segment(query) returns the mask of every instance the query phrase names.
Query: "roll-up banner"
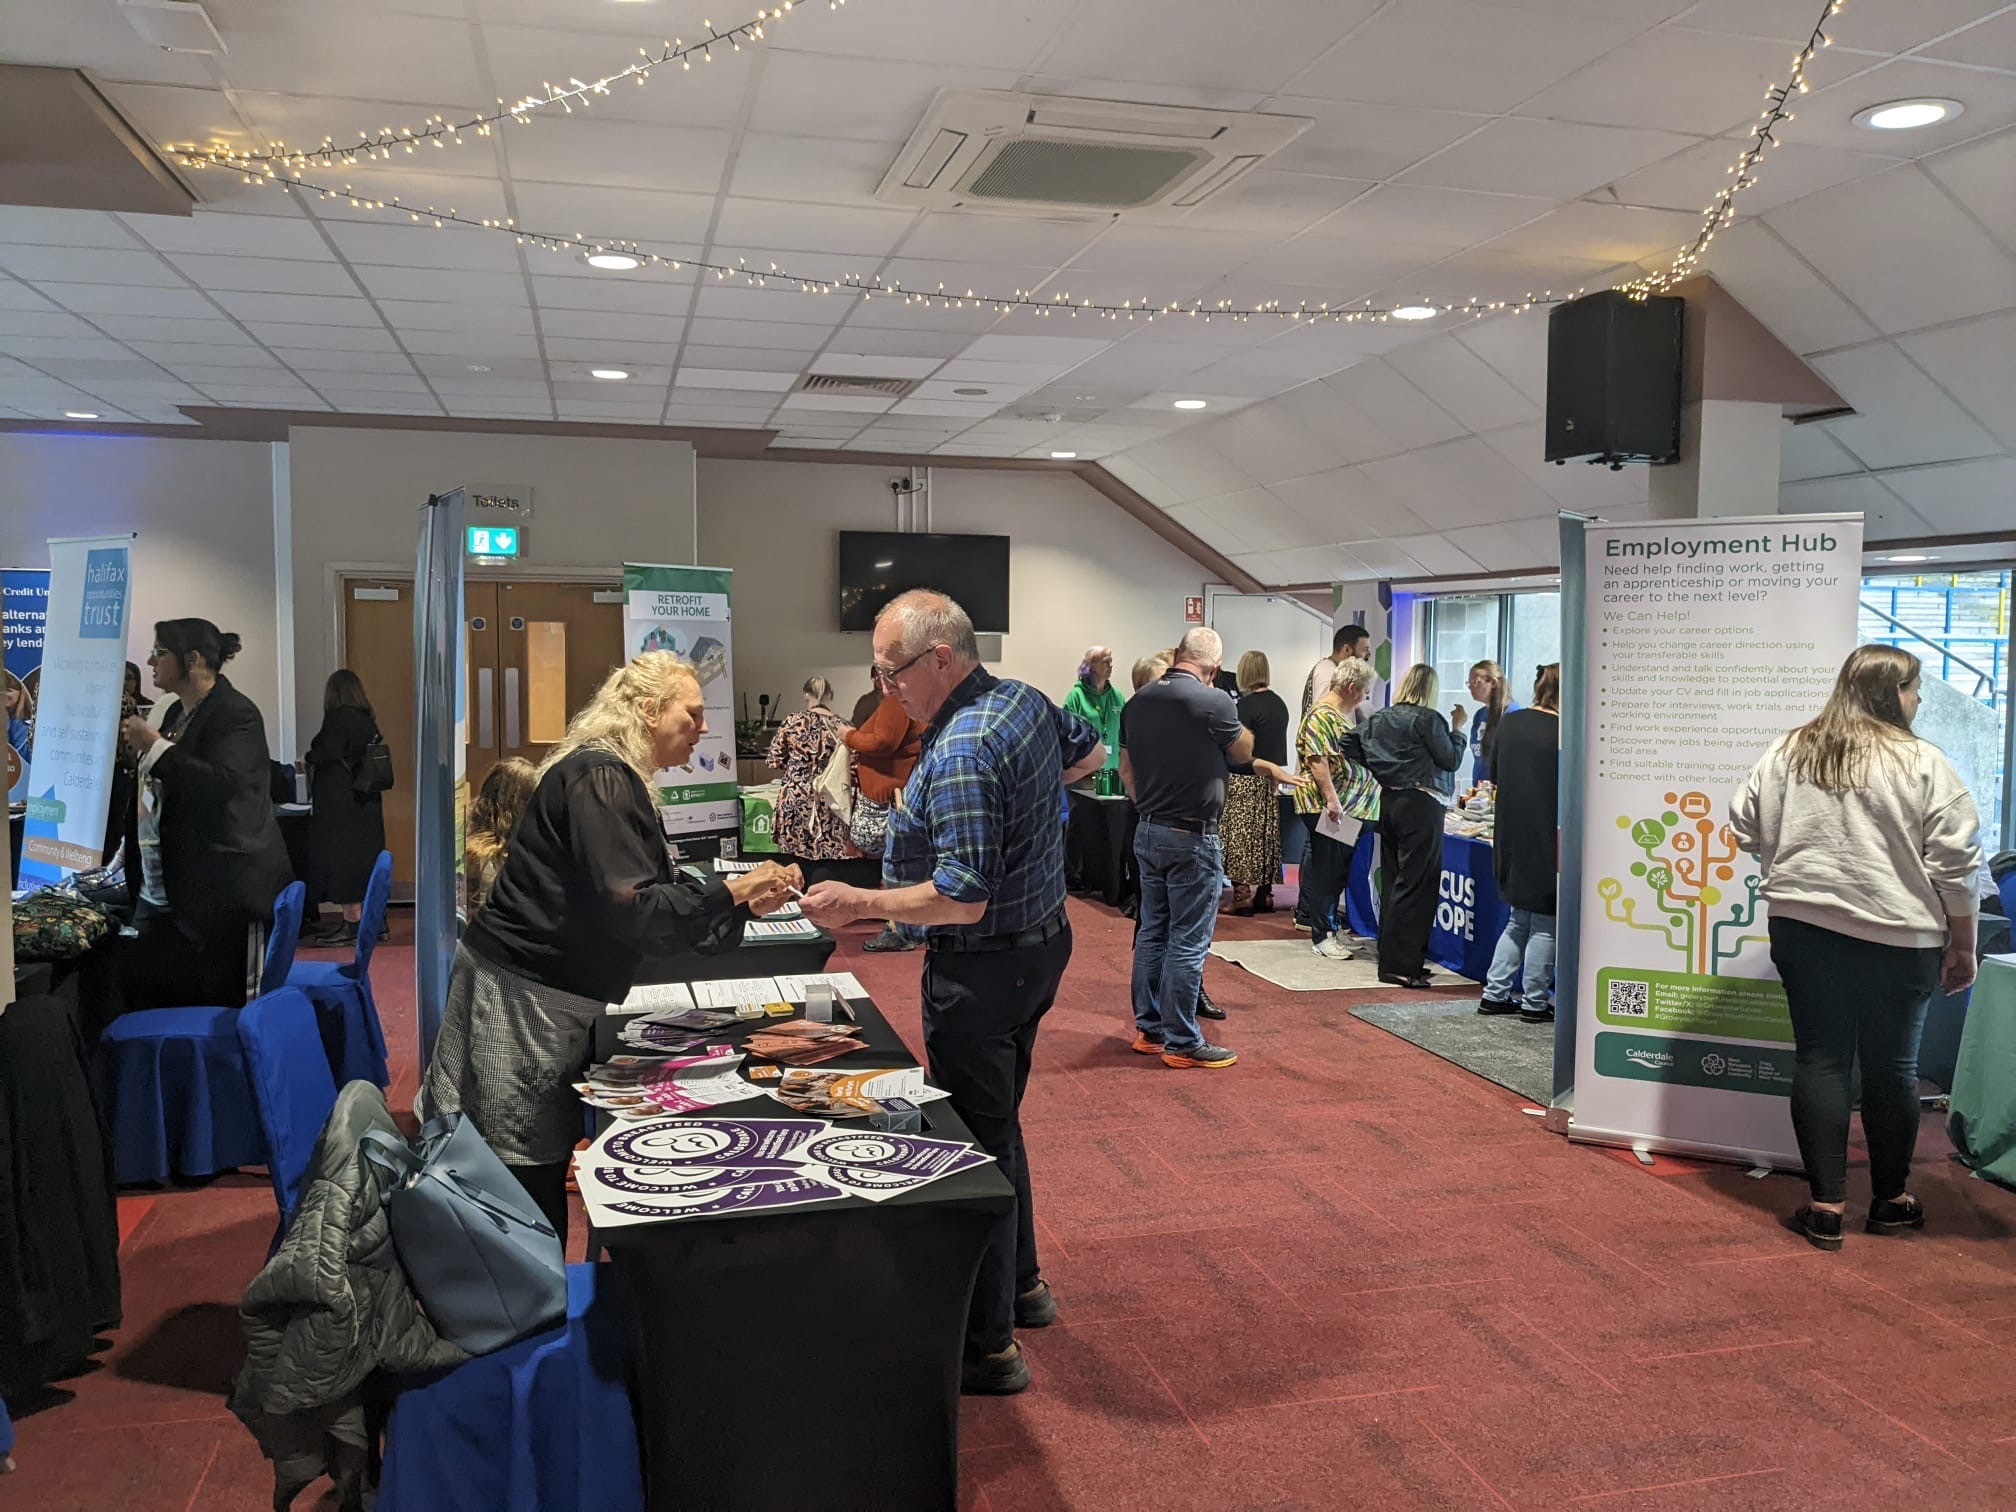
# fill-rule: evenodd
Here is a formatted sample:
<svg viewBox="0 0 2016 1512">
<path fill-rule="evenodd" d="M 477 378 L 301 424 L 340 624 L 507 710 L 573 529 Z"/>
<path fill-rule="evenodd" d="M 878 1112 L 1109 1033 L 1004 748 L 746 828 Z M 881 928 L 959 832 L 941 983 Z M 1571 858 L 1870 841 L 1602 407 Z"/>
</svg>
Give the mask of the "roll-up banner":
<svg viewBox="0 0 2016 1512">
<path fill-rule="evenodd" d="M 1574 983 L 1575 1082 L 1571 1138 L 1794 1169 L 1800 1166 L 1788 1110 L 1794 1047 L 1783 991 L 1771 966 L 1758 860 L 1741 850 L 1727 821 L 1735 794 L 1758 759 L 1780 735 L 1818 714 L 1856 637 L 1863 518 L 1837 514 L 1606 524 L 1564 516 L 1564 571 L 1580 563 L 1580 592 L 1564 595 L 1563 643 L 1577 645 L 1564 695 L 1564 743 L 1581 757 L 1564 763 L 1563 908 L 1577 915 L 1561 936 L 1576 958 L 1561 960 L 1560 981 Z"/>
<path fill-rule="evenodd" d="M 9 803 L 24 802 L 28 795 L 28 742 L 26 733 L 39 688 L 51 572 L 45 568 L 0 568 L 0 657 L 4 657 L 4 685 L 7 690 L 21 689 L 21 696 L 9 701 L 5 755 L 5 782 Z"/>
<path fill-rule="evenodd" d="M 51 540 L 49 590 L 19 880 L 22 887 L 52 884 L 101 864 L 120 722 L 127 646 L 132 534 Z"/>
<path fill-rule="evenodd" d="M 464 904 L 463 859 L 467 801 L 466 766 L 467 733 L 463 572 L 463 489 L 431 497 L 420 510 L 415 583 L 416 752 L 415 757 L 416 823 L 415 911 L 416 1000 L 420 1066 L 423 1077 L 440 1025 Z"/>
<path fill-rule="evenodd" d="M 694 666 L 702 688 L 708 731 L 683 767 L 658 772 L 662 824 L 668 836 L 737 833 L 741 824 L 736 770 L 731 647 L 731 569 L 627 563 L 624 568 L 626 657 L 656 650 L 667 650 Z"/>
</svg>

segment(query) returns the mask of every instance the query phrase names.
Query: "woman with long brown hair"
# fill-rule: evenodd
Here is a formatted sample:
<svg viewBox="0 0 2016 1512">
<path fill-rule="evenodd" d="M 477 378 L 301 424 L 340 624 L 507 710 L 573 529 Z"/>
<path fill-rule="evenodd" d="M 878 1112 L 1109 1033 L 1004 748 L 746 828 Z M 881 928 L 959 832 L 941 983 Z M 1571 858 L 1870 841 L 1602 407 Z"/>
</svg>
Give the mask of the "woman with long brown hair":
<svg viewBox="0 0 2016 1512">
<path fill-rule="evenodd" d="M 371 743 L 378 732 L 375 715 L 362 682 L 354 671 L 341 667 L 330 674 L 325 685 L 323 721 L 306 754 L 312 808 L 309 823 L 308 925 L 303 932 L 303 941 L 335 947 L 355 943 L 367 881 L 385 844 L 382 798 L 378 790 L 358 791 L 355 779 L 368 760 Z M 318 910 L 323 902 L 339 905 L 339 915 L 325 923 Z"/>
<path fill-rule="evenodd" d="M 1509 687 L 1502 668 L 1494 659 L 1476 661 L 1469 670 L 1467 684 L 1472 697 L 1478 700 L 1479 707 L 1473 716 L 1461 704 L 1453 705 L 1450 717 L 1452 728 L 1460 735 L 1468 728 L 1468 744 L 1473 759 L 1472 782 L 1494 781 L 1496 732 L 1505 714 L 1521 709 L 1521 705 L 1509 696 Z"/>
<path fill-rule="evenodd" d="M 487 775 L 468 813 L 465 841 L 465 873 L 468 913 L 472 917 L 483 907 L 507 857 L 512 831 L 537 786 L 538 768 L 525 758 L 511 757 L 498 762 Z"/>
<path fill-rule="evenodd" d="M 1762 863 L 1772 961 L 1785 987 L 1796 1049 L 1790 1110 L 1812 1198 L 1792 1216 L 1794 1225 L 1816 1248 L 1841 1249 L 1852 1074 L 1860 1059 L 1862 1120 L 1869 1151 L 1872 1195 L 1864 1230 L 1887 1235 L 1924 1227 L 1924 1209 L 1905 1188 L 1921 1117 L 1916 1062 L 1926 1005 L 1934 986 L 1958 992 L 1974 980 L 1980 851 L 1978 814 L 1970 792 L 1945 755 L 1911 731 L 1920 703 L 1921 663 L 1910 652 L 1867 644 L 1850 653 L 1819 716 L 1778 740 L 1752 771 L 1733 804 L 1732 825 L 1740 843 Z"/>
<path fill-rule="evenodd" d="M 1493 734 L 1498 790 L 1493 857 L 1494 878 L 1509 915 L 1494 952 L 1478 1012 L 1485 1014 L 1518 1014 L 1525 1023 L 1543 1023 L 1555 1018 L 1550 998 L 1556 951 L 1560 665 L 1554 662 L 1536 668 L 1533 706 L 1508 713 Z M 1513 998 L 1514 978 L 1520 981 L 1520 997 Z"/>
</svg>

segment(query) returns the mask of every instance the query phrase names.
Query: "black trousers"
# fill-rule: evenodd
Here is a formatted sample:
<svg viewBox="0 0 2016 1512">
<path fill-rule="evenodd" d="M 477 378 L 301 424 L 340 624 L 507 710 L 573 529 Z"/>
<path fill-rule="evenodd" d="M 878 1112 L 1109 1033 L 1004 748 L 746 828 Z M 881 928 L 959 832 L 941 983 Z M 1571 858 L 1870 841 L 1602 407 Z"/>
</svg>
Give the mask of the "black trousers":
<svg viewBox="0 0 2016 1512">
<path fill-rule="evenodd" d="M 121 942 L 120 975 L 126 1011 L 166 1007 L 241 1007 L 246 1001 L 248 969 L 248 922 L 241 918 L 199 922 L 141 904 L 133 920 L 138 938 Z"/>
<path fill-rule="evenodd" d="M 1308 845 L 1302 864 L 1297 910 L 1298 921 L 1306 916 L 1313 941 L 1319 943 L 1333 933 L 1347 933 L 1342 895 L 1348 882 L 1355 846 L 1320 833 L 1314 826 L 1320 815 L 1311 815 L 1308 831 Z"/>
<path fill-rule="evenodd" d="M 928 1075 L 933 1084 L 945 1090 L 982 1149 L 995 1159 L 1016 1193 L 1014 1207 L 995 1221 L 982 1258 L 969 1312 L 966 1352 L 970 1355 L 1000 1353 L 1012 1343 L 1014 1298 L 1040 1280 L 1031 1185 L 1019 1115 L 1040 1020 L 1053 1004 L 1073 946 L 1069 927 L 1041 944 L 1000 951 L 972 952 L 928 951 L 922 974 L 922 1020 Z"/>
<path fill-rule="evenodd" d="M 1381 909 L 1378 931 L 1378 966 L 1381 976 L 1419 977 L 1426 971 L 1426 949 L 1432 932 L 1441 869 L 1445 808 L 1434 795 L 1416 789 L 1382 789 L 1380 822 Z"/>
<path fill-rule="evenodd" d="M 1786 991 L 1796 1049 L 1790 1112 L 1814 1201 L 1844 1202 L 1853 1072 L 1860 1058 L 1862 1122 L 1870 1155 L 1872 1195 L 1876 1201 L 1892 1200 L 1904 1191 L 1921 1120 L 1916 1057 L 1927 1004 L 1937 983 L 1941 949 L 1890 946 L 1859 939 L 1794 919 L 1774 917 L 1769 920 L 1770 954 Z"/>
</svg>

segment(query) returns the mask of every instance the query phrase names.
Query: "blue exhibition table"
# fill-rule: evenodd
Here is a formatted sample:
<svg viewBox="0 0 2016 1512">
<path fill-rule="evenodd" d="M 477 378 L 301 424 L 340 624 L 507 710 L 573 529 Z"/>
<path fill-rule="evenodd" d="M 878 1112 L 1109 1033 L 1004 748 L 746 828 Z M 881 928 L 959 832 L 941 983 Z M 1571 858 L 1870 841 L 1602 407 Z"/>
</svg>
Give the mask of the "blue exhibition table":
<svg viewBox="0 0 2016 1512">
<path fill-rule="evenodd" d="M 1500 901 L 1493 872 L 1493 852 L 1490 842 L 1445 833 L 1435 921 L 1427 952 L 1430 962 L 1480 982 L 1487 977 L 1491 959 L 1509 911 Z M 1346 894 L 1347 923 L 1352 932 L 1365 937 L 1377 934 L 1379 845 L 1375 826 L 1367 824 L 1355 846 Z"/>
</svg>

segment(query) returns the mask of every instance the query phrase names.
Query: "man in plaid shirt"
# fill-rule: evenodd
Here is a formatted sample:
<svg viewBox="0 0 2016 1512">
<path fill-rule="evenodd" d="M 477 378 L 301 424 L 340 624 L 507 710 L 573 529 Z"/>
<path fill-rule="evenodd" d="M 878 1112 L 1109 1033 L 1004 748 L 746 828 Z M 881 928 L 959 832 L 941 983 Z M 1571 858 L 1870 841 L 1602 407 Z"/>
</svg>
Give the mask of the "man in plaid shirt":
<svg viewBox="0 0 2016 1512">
<path fill-rule="evenodd" d="M 923 930 L 928 946 L 921 982 L 927 1069 L 1016 1190 L 1015 1208 L 996 1221 L 983 1257 L 969 1319 L 961 1387 L 970 1393 L 1009 1394 L 1030 1382 L 1012 1330 L 1053 1322 L 1057 1311 L 1037 1262 L 1030 1184 L 1019 1117 L 1038 1025 L 1053 1002 L 1073 944 L 1064 909 L 1062 786 L 1103 767 L 1107 755 L 1094 727 L 1024 683 L 996 678 L 981 666 L 971 620 L 950 597 L 921 589 L 894 598 L 877 619 L 873 640 L 875 682 L 926 728 L 919 763 L 891 808 L 882 892 L 823 881 L 806 894 L 802 911 L 828 929 L 868 916 Z"/>
</svg>

